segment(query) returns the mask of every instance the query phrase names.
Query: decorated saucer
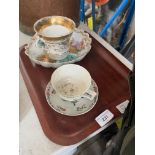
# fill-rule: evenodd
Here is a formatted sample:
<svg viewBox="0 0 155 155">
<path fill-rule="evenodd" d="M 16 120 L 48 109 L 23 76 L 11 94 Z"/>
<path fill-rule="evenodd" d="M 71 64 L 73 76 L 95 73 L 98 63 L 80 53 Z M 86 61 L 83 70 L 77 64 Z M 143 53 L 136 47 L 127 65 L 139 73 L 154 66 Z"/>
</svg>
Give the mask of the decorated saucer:
<svg viewBox="0 0 155 155">
<path fill-rule="evenodd" d="M 93 100 L 90 100 L 86 98 L 81 98 L 78 100 L 73 101 L 69 101 L 61 99 L 54 89 L 50 83 L 50 81 L 47 85 L 45 92 L 46 99 L 50 107 L 57 112 L 64 115 L 71 116 L 76 116 L 84 114 L 88 112 L 96 105 L 98 98 L 98 88 L 94 80 L 92 80 L 92 85 L 91 83 L 90 90 L 91 90 L 95 91 L 97 95 L 95 96 Z"/>
<path fill-rule="evenodd" d="M 65 64 L 68 64 L 77 62 L 82 60 L 89 52 L 91 48 L 91 43 L 92 41 L 88 33 L 84 32 L 83 30 L 77 29 L 73 32 L 73 33 L 71 37 L 70 44 L 69 42 L 70 46 L 68 53 L 68 55 L 64 58 L 60 60 L 55 60 L 51 59 L 48 55 L 44 50 L 44 43 L 40 40 L 39 36 L 35 35 L 32 39 L 32 40 L 25 48 L 25 53 L 30 59 L 32 61 L 35 63 L 44 67 L 51 68 L 49 67 L 55 68 L 59 67 Z M 81 40 L 78 38 L 82 38 Z"/>
</svg>

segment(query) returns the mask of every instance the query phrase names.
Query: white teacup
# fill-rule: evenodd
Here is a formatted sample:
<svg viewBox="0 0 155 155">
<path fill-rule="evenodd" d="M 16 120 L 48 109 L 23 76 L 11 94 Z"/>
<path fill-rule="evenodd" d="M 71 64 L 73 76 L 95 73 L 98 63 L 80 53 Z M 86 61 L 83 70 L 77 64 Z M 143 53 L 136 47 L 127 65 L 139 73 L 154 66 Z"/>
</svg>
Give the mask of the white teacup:
<svg viewBox="0 0 155 155">
<path fill-rule="evenodd" d="M 72 101 L 80 99 L 82 97 L 92 100 L 93 100 L 96 95 L 97 94 L 93 91 L 92 91 L 89 89 L 91 85 L 91 77 L 89 73 L 86 69 L 79 65 L 72 64 L 68 64 L 60 67 L 54 71 L 51 77 L 51 82 L 52 86 L 61 98 L 65 100 Z"/>
</svg>

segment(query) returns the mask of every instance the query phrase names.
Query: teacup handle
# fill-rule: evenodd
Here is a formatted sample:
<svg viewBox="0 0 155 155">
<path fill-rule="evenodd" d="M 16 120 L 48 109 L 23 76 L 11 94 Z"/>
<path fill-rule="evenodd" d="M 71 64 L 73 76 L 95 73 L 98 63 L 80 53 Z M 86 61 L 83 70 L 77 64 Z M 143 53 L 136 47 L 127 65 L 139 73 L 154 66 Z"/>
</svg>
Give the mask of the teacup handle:
<svg viewBox="0 0 155 155">
<path fill-rule="evenodd" d="M 93 100 L 96 95 L 96 92 L 92 91 L 93 90 L 88 90 L 82 97 L 86 98 L 90 100 Z"/>
</svg>

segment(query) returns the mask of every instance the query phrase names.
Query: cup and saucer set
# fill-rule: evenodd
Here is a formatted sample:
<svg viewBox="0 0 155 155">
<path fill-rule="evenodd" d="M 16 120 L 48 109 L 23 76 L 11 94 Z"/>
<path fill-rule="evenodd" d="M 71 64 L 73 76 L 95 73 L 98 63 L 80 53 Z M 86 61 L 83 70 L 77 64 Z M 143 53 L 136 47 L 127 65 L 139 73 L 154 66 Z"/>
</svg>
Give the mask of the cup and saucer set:
<svg viewBox="0 0 155 155">
<path fill-rule="evenodd" d="M 51 77 L 51 79 L 46 88 L 45 95 L 48 103 L 55 111 L 64 115 L 73 116 L 77 116 L 86 113 L 92 109 L 95 105 L 98 99 L 98 88 L 95 82 L 91 77 L 89 73 L 86 69 L 79 65 L 72 64 L 68 64 L 60 67 L 54 71 Z"/>
<path fill-rule="evenodd" d="M 69 116 L 76 116 L 84 114 L 91 110 L 95 105 L 98 99 L 98 88 L 95 82 L 91 77 L 90 73 L 83 67 L 79 65 L 73 64 L 74 63 L 82 60 L 89 52 L 91 48 L 91 43 L 92 41 L 88 34 L 81 30 L 76 29 L 74 21 L 66 17 L 60 16 L 50 16 L 48 17 L 44 17 L 37 21 L 34 25 L 34 29 L 36 33 L 32 38 L 31 42 L 25 47 L 25 53 L 30 59 L 33 62 L 44 67 L 51 68 L 57 68 L 53 73 L 49 82 L 46 87 L 45 94 L 47 102 L 52 109 L 61 114 Z"/>
<path fill-rule="evenodd" d="M 34 29 L 36 33 L 32 38 L 31 42 L 25 47 L 25 54 L 35 63 L 44 67 L 51 68 L 49 67 L 55 68 L 59 67 L 65 64 L 68 64 L 77 62 L 82 60 L 89 52 L 91 48 L 91 44 L 92 40 L 89 36 L 89 34 L 84 32 L 85 31 L 76 28 L 75 25 L 74 21 L 66 17 L 58 16 L 50 16 L 48 17 L 44 17 L 37 21 L 34 25 Z"/>
</svg>

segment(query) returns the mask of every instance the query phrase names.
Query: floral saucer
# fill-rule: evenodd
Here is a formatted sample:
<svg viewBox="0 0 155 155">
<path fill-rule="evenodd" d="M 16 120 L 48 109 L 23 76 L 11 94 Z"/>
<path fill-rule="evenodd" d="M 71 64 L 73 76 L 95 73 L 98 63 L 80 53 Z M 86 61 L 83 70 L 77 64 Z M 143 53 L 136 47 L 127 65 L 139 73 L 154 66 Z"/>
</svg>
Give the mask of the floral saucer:
<svg viewBox="0 0 155 155">
<path fill-rule="evenodd" d="M 53 88 L 49 81 L 48 85 L 46 88 L 45 93 L 46 99 L 50 107 L 57 112 L 64 115 L 71 116 L 76 116 L 84 114 L 91 110 L 95 105 L 98 99 L 98 88 L 94 80 L 92 80 L 92 83 L 90 89 L 95 91 L 97 95 L 95 96 L 93 100 L 90 100 L 86 98 L 82 98 L 78 100 L 73 101 L 69 101 L 61 99 Z"/>
<path fill-rule="evenodd" d="M 68 54 L 64 59 L 60 60 L 54 60 L 50 58 L 49 58 L 48 54 L 44 51 L 44 44 L 39 38 L 39 36 L 35 35 L 32 39 L 32 40 L 25 48 L 25 54 L 35 63 L 44 67 L 51 68 L 49 67 L 55 68 L 59 67 L 65 64 L 68 64 L 77 62 L 82 60 L 89 52 L 91 48 L 91 44 L 92 40 L 89 36 L 89 34 L 84 32 L 83 30 L 77 29 L 76 29 L 71 36 L 70 47 Z M 79 38 L 81 35 L 82 40 L 81 43 Z M 78 39 L 75 39 L 76 38 Z"/>
</svg>

